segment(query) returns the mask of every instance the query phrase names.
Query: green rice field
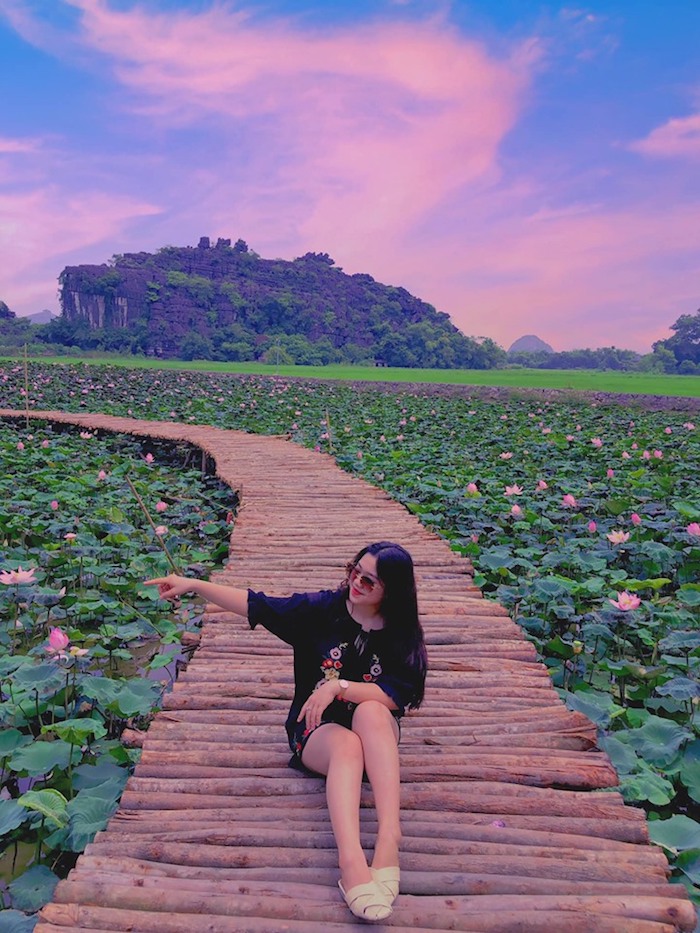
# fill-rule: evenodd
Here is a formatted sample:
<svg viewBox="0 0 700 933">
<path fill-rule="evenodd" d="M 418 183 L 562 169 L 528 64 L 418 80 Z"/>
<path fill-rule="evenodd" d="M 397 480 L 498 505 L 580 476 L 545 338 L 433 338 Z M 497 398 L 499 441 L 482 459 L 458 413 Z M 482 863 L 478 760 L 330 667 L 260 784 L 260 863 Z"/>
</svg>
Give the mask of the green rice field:
<svg viewBox="0 0 700 933">
<path fill-rule="evenodd" d="M 462 370 L 388 368 L 342 365 L 320 366 L 304 366 L 204 361 L 159 360 L 119 356 L 78 358 L 61 357 L 36 359 L 41 363 L 78 364 L 82 362 L 92 365 L 106 364 L 135 368 L 265 375 L 331 380 L 400 383 L 557 389 L 636 395 L 655 395 L 700 398 L 700 376 L 677 376 L 653 373 L 642 373 L 587 370 L 550 370 L 530 369 Z"/>
</svg>

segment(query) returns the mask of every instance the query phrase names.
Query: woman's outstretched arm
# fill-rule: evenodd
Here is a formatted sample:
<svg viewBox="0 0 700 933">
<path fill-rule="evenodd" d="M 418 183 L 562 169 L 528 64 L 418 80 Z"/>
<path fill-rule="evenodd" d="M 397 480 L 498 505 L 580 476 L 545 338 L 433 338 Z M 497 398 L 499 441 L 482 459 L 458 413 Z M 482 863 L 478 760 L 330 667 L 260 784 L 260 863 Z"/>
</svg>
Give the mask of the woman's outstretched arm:
<svg viewBox="0 0 700 933">
<path fill-rule="evenodd" d="M 188 593 L 193 593 L 226 610 L 248 618 L 248 590 L 172 574 L 165 577 L 152 579 L 145 581 L 145 585 L 157 585 L 161 598 L 170 600 L 174 600 Z"/>
</svg>

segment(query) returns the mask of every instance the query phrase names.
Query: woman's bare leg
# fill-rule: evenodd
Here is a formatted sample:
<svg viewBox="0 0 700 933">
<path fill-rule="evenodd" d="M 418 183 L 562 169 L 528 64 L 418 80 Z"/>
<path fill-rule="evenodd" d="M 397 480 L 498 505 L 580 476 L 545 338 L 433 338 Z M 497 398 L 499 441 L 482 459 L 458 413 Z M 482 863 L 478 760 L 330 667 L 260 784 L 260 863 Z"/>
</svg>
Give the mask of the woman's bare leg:
<svg viewBox="0 0 700 933">
<path fill-rule="evenodd" d="M 400 819 L 400 778 L 398 744 L 398 725 L 388 708 L 379 702 L 368 701 L 358 705 L 353 716 L 352 730 L 361 738 L 365 769 L 373 792 L 378 823 L 378 830 L 372 867 L 376 869 L 398 865 L 399 847 L 401 838 Z"/>
<path fill-rule="evenodd" d="M 361 785 L 364 767 L 362 742 L 359 736 L 343 726 L 333 723 L 328 723 L 317 728 L 308 739 L 302 754 L 302 763 L 310 769 L 326 776 L 326 794 L 331 823 L 338 850 L 338 857 L 342 883 L 346 891 L 358 885 L 372 881 L 365 854 L 360 843 L 360 823 L 359 816 Z"/>
</svg>

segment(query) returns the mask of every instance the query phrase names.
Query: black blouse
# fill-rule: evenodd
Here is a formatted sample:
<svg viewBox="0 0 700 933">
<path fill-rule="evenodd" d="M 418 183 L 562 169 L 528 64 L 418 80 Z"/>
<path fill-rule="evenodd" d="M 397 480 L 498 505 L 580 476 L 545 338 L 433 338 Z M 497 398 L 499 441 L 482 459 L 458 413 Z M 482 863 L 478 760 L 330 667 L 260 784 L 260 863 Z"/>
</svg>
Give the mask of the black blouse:
<svg viewBox="0 0 700 933">
<path fill-rule="evenodd" d="M 349 615 L 346 604 L 348 589 L 294 594 L 288 597 L 271 597 L 260 592 L 248 591 L 248 620 L 253 629 L 259 624 L 293 647 L 295 691 L 286 726 L 292 748 L 299 711 L 314 689 L 328 679 L 342 678 L 352 682 L 376 683 L 394 702 L 398 708 L 393 715 L 402 716 L 414 692 L 415 674 L 396 654 L 385 630 L 366 631 Z M 333 707 L 338 704 L 352 709 L 354 705 L 336 698 L 330 705 L 323 717 L 336 722 Z"/>
</svg>

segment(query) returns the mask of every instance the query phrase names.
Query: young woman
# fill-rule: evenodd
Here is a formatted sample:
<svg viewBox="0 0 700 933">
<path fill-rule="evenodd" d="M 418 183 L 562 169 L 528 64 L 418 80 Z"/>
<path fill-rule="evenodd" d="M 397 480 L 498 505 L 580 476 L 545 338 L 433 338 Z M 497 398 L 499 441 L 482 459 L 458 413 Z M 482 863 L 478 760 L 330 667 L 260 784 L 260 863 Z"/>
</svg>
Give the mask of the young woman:
<svg viewBox="0 0 700 933">
<path fill-rule="evenodd" d="M 410 554 L 400 545 L 383 541 L 364 547 L 347 567 L 347 576 L 339 589 L 280 597 L 174 575 L 147 581 L 159 587 L 160 596 L 171 601 L 191 591 L 214 604 L 247 618 L 252 629 L 259 624 L 294 647 L 295 693 L 286 724 L 294 764 L 326 777 L 326 793 L 332 827 L 337 844 L 341 879 L 338 885 L 353 915 L 370 922 L 387 919 L 399 889 L 399 721 L 406 709 L 418 708 L 423 699 L 426 670 L 426 650 L 418 614 L 413 563 Z M 359 814 L 361 785 L 365 772 L 374 794 L 378 829 L 371 868 L 361 847 Z"/>
</svg>

